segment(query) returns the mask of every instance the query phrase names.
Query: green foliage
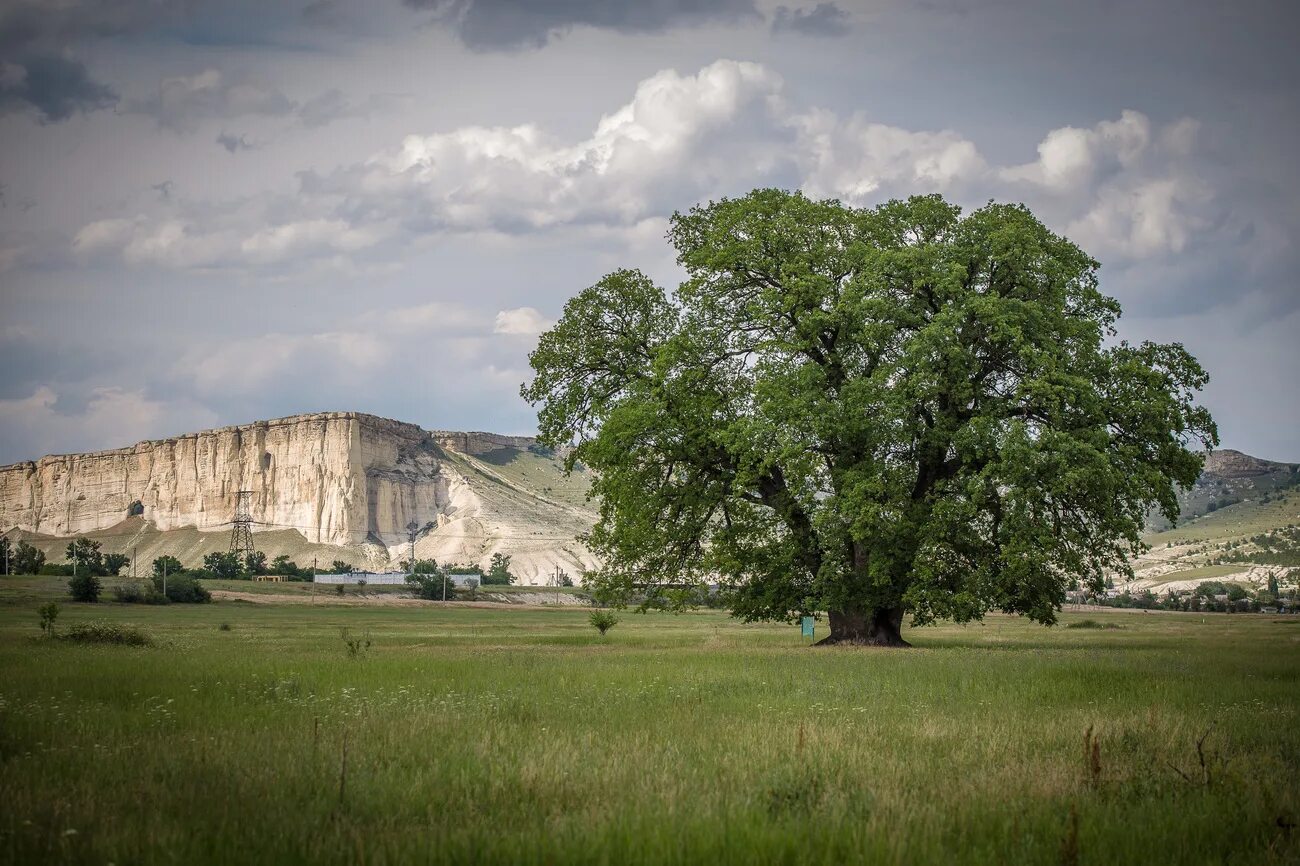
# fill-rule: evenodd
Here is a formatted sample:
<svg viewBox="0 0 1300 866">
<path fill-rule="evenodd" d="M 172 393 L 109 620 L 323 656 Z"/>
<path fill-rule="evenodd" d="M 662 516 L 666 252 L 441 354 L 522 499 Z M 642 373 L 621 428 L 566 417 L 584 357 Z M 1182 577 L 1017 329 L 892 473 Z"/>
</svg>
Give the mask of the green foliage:
<svg viewBox="0 0 1300 866">
<path fill-rule="evenodd" d="M 1088 630 L 1101 629 L 1118 629 L 1122 627 L 1112 622 L 1103 623 L 1093 619 L 1086 619 L 1066 624 L 1066 629 L 1084 629 Z"/>
<path fill-rule="evenodd" d="M 403 567 L 415 574 L 440 574 L 440 568 L 435 559 L 417 559 L 412 567 L 408 561 L 403 561 Z"/>
<path fill-rule="evenodd" d="M 168 600 L 163 594 L 155 589 L 151 584 L 135 583 L 114 586 L 113 591 L 115 602 L 126 604 L 166 604 Z"/>
<path fill-rule="evenodd" d="M 331 573 L 336 574 L 344 574 L 352 572 L 353 567 L 350 563 L 340 560 L 333 560 L 331 567 Z"/>
<path fill-rule="evenodd" d="M 55 602 L 51 601 L 41 605 L 38 609 L 40 628 L 43 635 L 48 638 L 55 637 L 55 626 L 60 610 L 60 606 Z"/>
<path fill-rule="evenodd" d="M 492 555 L 488 571 L 483 575 L 482 582 L 483 586 L 494 585 L 510 585 L 514 583 L 515 578 L 509 569 L 512 556 L 498 552 Z"/>
<path fill-rule="evenodd" d="M 152 562 L 151 570 L 154 577 L 161 577 L 165 573 L 168 575 L 177 574 L 184 570 L 183 565 L 176 557 L 168 555 L 156 557 Z"/>
<path fill-rule="evenodd" d="M 340 630 L 340 635 L 343 642 L 347 656 L 351 659 L 363 658 L 372 645 L 372 641 L 368 630 L 363 635 L 354 635 L 349 627 L 345 627 Z"/>
<path fill-rule="evenodd" d="M 185 603 L 207 603 L 211 601 L 211 594 L 195 577 L 185 572 L 174 575 L 168 575 L 165 581 L 161 575 L 152 576 L 152 585 L 155 592 L 163 596 L 168 602 Z"/>
<path fill-rule="evenodd" d="M 118 553 L 104 555 L 103 562 L 104 575 L 115 576 L 119 575 L 122 569 L 131 562 L 130 557 L 124 554 Z"/>
<path fill-rule="evenodd" d="M 1296 646 L 1300 616 L 1230 617 L 1081 613 L 1125 625 L 1124 633 L 1037 628 L 1021 617 L 992 617 L 978 629 L 945 624 L 904 634 L 926 649 L 902 658 L 807 650 L 795 627 L 742 624 L 719 614 L 623 616 L 619 639 L 591 640 L 588 609 L 391 607 L 372 613 L 336 605 L 270 604 L 108 611 L 176 644 L 160 650 L 33 641 L 27 585 L 48 587 L 52 580 L 0 584 L 0 669 L 3 673 L 4 863 L 224 864 L 239 860 L 337 865 L 359 861 L 358 843 L 387 863 L 637 863 L 925 864 L 1058 863 L 1072 805 L 1079 811 L 1082 864 L 1286 864 L 1300 857 L 1295 780 L 1300 777 Z M 371 659 L 351 662 L 336 629 L 373 615 L 383 619 Z M 1081 745 L 1089 724 L 1101 741 L 1102 780 L 1091 784 Z M 1214 784 L 1190 785 L 1170 765 L 1201 781 L 1196 741 L 1213 725 L 1203 748 Z M 347 802 L 340 808 L 339 781 L 346 763 Z"/>
<path fill-rule="evenodd" d="M 103 555 L 100 549 L 101 543 L 95 540 L 79 536 L 67 545 L 65 553 L 66 558 L 69 563 L 75 563 L 75 569 L 76 573 L 86 572 L 93 575 L 102 576 L 106 574 Z"/>
<path fill-rule="evenodd" d="M 80 571 L 68 581 L 70 595 L 75 602 L 94 603 L 98 602 L 102 587 L 98 576 L 84 571 Z"/>
<path fill-rule="evenodd" d="M 133 626 L 113 622 L 94 621 L 82 623 L 77 623 L 70 627 L 60 638 L 73 643 L 112 644 L 143 647 L 153 645 L 153 640 L 148 634 Z"/>
<path fill-rule="evenodd" d="M 216 577 L 226 579 L 236 579 L 245 577 L 244 565 L 237 554 L 232 552 L 214 552 L 204 556 L 204 568 Z"/>
<path fill-rule="evenodd" d="M 434 573 L 424 572 L 417 572 L 407 575 L 405 579 L 406 584 L 411 587 L 418 598 L 429 600 L 444 600 L 444 593 L 446 600 L 454 600 L 456 596 L 454 584 L 446 573 L 440 570 Z"/>
<path fill-rule="evenodd" d="M 268 572 L 266 554 L 261 551 L 253 551 L 245 555 L 244 565 L 245 569 L 249 574 L 256 575 L 264 575 Z"/>
<path fill-rule="evenodd" d="M 539 408 L 540 440 L 552 447 L 573 444 L 565 463 L 589 465 L 601 511 L 588 543 L 606 564 L 592 586 L 621 598 L 663 599 L 658 589 L 724 576 L 738 617 L 786 620 L 821 609 L 831 612 L 832 638 L 896 641 L 904 610 L 919 624 L 945 617 L 965 622 L 997 609 L 1052 623 L 1071 579 L 1099 588 L 1109 570 L 1126 573 L 1151 507 L 1176 518 L 1178 490 L 1196 482 L 1204 457 L 1190 447 L 1217 443 L 1213 419 L 1192 401 L 1208 376 L 1182 346 L 1112 341 L 1120 304 L 1097 290 L 1097 262 L 1020 206 L 990 204 L 966 216 L 938 196 L 913 197 L 864 211 L 771 189 L 675 214 L 669 234 L 688 277 L 671 297 L 638 271 L 617 270 L 573 298 L 529 358 L 537 376 L 521 393 Z"/>
<path fill-rule="evenodd" d="M 589 619 L 590 624 L 598 630 L 602 637 L 620 621 L 616 615 L 611 611 L 607 610 L 598 610 L 591 613 Z"/>
<path fill-rule="evenodd" d="M 4 535 L 0 535 L 0 574 L 6 575 L 11 574 L 13 547 L 8 537 Z"/>
<path fill-rule="evenodd" d="M 309 576 L 310 572 L 305 572 L 287 555 L 278 555 L 272 562 L 269 569 L 269 573 L 275 575 L 293 578 L 297 578 L 305 576 Z"/>
<path fill-rule="evenodd" d="M 16 574 L 37 574 L 41 572 L 46 560 L 45 553 L 24 541 L 20 540 L 11 553 L 10 572 Z"/>
</svg>

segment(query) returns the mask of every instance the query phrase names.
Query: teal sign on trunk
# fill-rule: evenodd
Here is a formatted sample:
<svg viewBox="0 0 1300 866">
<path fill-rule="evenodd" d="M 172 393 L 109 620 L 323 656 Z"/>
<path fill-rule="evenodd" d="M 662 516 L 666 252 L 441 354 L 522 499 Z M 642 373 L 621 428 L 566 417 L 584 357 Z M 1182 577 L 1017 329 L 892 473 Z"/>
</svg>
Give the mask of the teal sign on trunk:
<svg viewBox="0 0 1300 866">
<path fill-rule="evenodd" d="M 814 617 L 810 616 L 804 616 L 802 619 L 802 637 L 812 638 L 814 635 Z"/>
</svg>

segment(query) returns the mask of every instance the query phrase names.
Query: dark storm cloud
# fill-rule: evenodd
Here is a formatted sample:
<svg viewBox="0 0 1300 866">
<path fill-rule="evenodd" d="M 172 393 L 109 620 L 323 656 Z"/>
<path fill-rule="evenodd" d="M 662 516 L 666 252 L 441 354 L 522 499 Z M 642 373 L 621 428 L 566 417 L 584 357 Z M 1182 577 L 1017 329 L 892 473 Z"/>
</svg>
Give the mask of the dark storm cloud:
<svg viewBox="0 0 1300 866">
<path fill-rule="evenodd" d="M 850 28 L 850 16 L 833 2 L 822 2 L 808 10 L 801 7 L 792 9 L 785 6 L 777 6 L 772 22 L 773 33 L 788 32 L 811 36 L 831 37 L 847 35 Z"/>
<path fill-rule="evenodd" d="M 20 62 L 5 61 L 0 66 L 0 114 L 33 109 L 42 122 L 49 123 L 64 120 L 79 112 L 88 112 L 109 107 L 117 103 L 118 97 L 112 89 L 93 80 L 83 63 L 55 55 L 41 55 L 26 58 Z"/>
<path fill-rule="evenodd" d="M 674 27 L 738 21 L 760 17 L 752 0 L 402 0 L 408 7 L 419 10 L 432 10 L 437 20 L 450 24 L 460 39 L 474 50 L 504 50 L 540 47 L 578 25 L 627 33 L 655 33 Z"/>
</svg>

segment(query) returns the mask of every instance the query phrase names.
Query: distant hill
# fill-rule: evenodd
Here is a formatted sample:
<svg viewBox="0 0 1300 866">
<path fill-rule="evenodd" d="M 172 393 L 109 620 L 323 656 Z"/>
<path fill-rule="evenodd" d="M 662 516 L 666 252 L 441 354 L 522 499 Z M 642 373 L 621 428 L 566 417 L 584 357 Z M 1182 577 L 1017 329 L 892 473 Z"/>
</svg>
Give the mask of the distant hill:
<svg viewBox="0 0 1300 866">
<path fill-rule="evenodd" d="M 1180 495 L 1180 524 L 1242 502 L 1259 502 L 1263 497 L 1294 488 L 1300 483 L 1300 464 L 1284 463 L 1257 458 L 1232 449 L 1222 449 L 1210 453 L 1207 457 L 1202 475 L 1192 489 Z M 1153 531 L 1162 531 L 1172 528 L 1170 522 L 1157 512 L 1152 514 L 1148 527 Z"/>
<path fill-rule="evenodd" d="M 582 468 L 566 477 L 559 458 L 530 438 L 487 433 L 440 431 L 360 413 L 339 412 L 292 416 L 145 442 L 110 451 L 54 456 L 0 467 L 0 527 L 45 549 L 53 562 L 61 561 L 67 537 L 84 534 L 101 540 L 104 552 L 134 552 L 144 563 L 165 552 L 196 566 L 207 552 L 228 549 L 237 491 L 249 490 L 255 544 L 270 557 L 287 553 L 301 565 L 328 565 L 335 559 L 378 569 L 409 557 L 409 527 L 414 527 L 416 557 L 483 566 L 499 551 L 513 556 L 512 571 L 528 583 L 545 583 L 557 567 L 576 579 L 595 561 L 574 536 L 592 527 L 596 514 L 585 498 L 590 479 Z"/>
</svg>

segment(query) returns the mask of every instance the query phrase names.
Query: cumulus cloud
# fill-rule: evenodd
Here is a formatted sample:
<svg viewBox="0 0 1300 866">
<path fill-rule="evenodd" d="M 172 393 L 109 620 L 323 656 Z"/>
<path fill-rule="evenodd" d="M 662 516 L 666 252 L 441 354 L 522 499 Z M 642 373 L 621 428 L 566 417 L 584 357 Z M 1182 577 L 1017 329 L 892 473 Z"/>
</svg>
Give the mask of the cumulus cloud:
<svg viewBox="0 0 1300 866">
<path fill-rule="evenodd" d="M 776 8 L 770 27 L 774 33 L 790 32 L 808 36 L 833 37 L 846 35 L 851 28 L 849 15 L 834 2 L 820 2 L 809 10 L 802 7 L 792 8 L 783 5 Z"/>
<path fill-rule="evenodd" d="M 402 0 L 411 9 L 434 11 L 434 20 L 449 26 L 463 43 L 474 50 L 505 50 L 541 47 L 577 27 L 589 27 L 627 33 L 657 33 L 674 27 L 733 22 L 759 17 L 752 0 Z"/>
<path fill-rule="evenodd" d="M 985 171 L 985 163 L 974 144 L 953 131 L 916 132 L 869 121 L 860 113 L 843 120 L 829 111 L 814 110 L 793 119 L 798 135 L 795 151 L 801 170 L 805 190 L 816 197 L 834 197 L 857 205 L 908 192 L 948 191 L 959 183 L 979 178 Z"/>
<path fill-rule="evenodd" d="M 576 141 L 561 140 L 534 124 L 466 127 L 404 138 L 399 145 L 329 172 L 303 171 L 295 196 L 266 194 L 224 204 L 172 208 L 166 215 L 103 219 L 81 228 L 73 244 L 81 256 L 113 255 L 130 264 L 178 268 L 289 267 L 305 259 L 399 256 L 399 245 L 455 233 L 514 235 L 572 229 L 637 233 L 686 204 L 767 185 L 800 187 L 809 194 L 864 206 L 892 197 L 937 191 L 965 204 L 979 204 L 991 198 L 1021 200 L 1098 256 L 1131 260 L 1184 249 L 1226 226 L 1215 186 L 1198 174 L 1197 127 L 1190 119 L 1161 125 L 1132 110 L 1090 127 L 1063 127 L 1045 132 L 1033 163 L 991 166 L 974 142 L 954 130 L 911 130 L 875 121 L 861 112 L 847 115 L 789 104 L 781 77 L 759 64 L 722 60 L 689 75 L 666 69 L 641 81 L 629 102 L 602 116 L 588 136 Z"/>
<path fill-rule="evenodd" d="M 1037 147 L 1038 157 L 1034 162 L 999 169 L 996 177 L 1011 189 L 1027 193 L 1043 215 L 1096 255 L 1138 259 L 1183 251 L 1197 239 L 1205 240 L 1210 232 L 1242 230 L 1233 225 L 1196 152 L 1199 125 L 1189 117 L 1159 126 L 1143 113 L 1125 109 L 1117 120 L 1105 120 L 1087 128 L 1068 126 L 1049 131 Z"/>
<path fill-rule="evenodd" d="M 118 100 L 117 94 L 109 87 L 93 80 L 84 64 L 68 57 L 53 55 L 29 56 L 20 62 L 0 61 L 0 114 L 22 111 L 32 111 L 42 123 L 53 123 L 65 120 L 78 113 L 87 113 L 113 106 Z"/>
<path fill-rule="evenodd" d="M 499 334 L 529 336 L 536 336 L 554 325 L 553 321 L 546 318 L 536 309 L 532 307 L 521 307 L 512 309 L 503 310 L 497 313 L 494 326 L 494 332 Z"/>
</svg>

